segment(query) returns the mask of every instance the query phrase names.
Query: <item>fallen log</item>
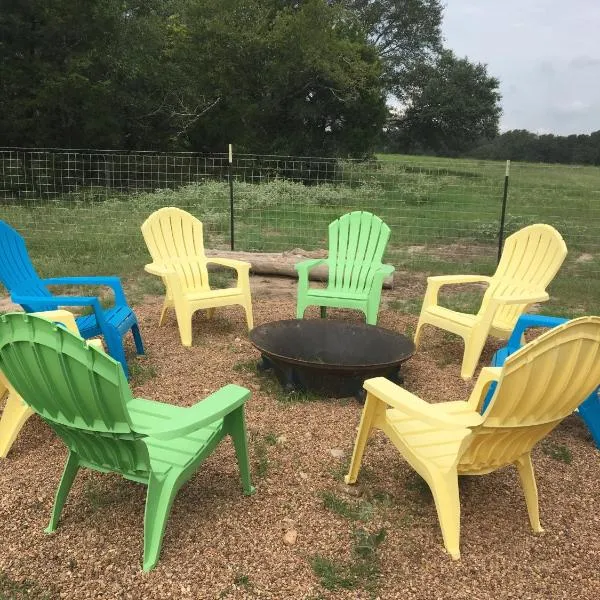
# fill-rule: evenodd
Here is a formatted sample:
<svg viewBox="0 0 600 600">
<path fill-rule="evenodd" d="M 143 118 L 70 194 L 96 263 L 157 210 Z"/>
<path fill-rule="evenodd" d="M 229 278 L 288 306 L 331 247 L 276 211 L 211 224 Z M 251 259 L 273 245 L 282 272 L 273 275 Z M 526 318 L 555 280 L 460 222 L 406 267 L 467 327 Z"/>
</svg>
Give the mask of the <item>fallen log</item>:
<svg viewBox="0 0 600 600">
<path fill-rule="evenodd" d="M 297 278 L 297 272 L 293 266 L 297 263 L 310 258 L 326 258 L 327 254 L 324 250 L 310 251 L 296 249 L 280 253 L 267 253 L 220 250 L 210 250 L 206 249 L 206 257 L 220 257 L 245 261 L 251 263 L 251 272 L 264 275 L 273 275 Z M 326 265 L 319 265 L 309 271 L 309 279 L 315 281 L 327 281 L 328 275 L 328 269 Z M 393 275 L 384 279 L 383 288 L 393 288 Z M 209 269 L 217 269 L 222 267 L 209 264 Z"/>
</svg>

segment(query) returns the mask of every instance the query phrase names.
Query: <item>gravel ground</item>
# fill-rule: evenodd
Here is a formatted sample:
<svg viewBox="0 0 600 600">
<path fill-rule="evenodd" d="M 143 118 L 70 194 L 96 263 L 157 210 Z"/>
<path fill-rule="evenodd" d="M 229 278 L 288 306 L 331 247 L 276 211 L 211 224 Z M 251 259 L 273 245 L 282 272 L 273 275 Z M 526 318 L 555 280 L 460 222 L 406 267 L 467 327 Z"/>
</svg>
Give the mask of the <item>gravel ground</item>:
<svg viewBox="0 0 600 600">
<path fill-rule="evenodd" d="M 202 314 L 195 315 L 193 348 L 181 347 L 174 317 L 158 330 L 161 299 L 148 297 L 136 309 L 149 355 L 134 366 L 134 394 L 186 407 L 232 381 L 253 390 L 246 407 L 256 495 L 242 496 L 231 441 L 224 441 L 177 496 L 168 524 L 158 565 L 150 574 L 141 571 L 145 487 L 113 476 L 83 471 L 77 476 L 56 534 L 44 533 L 66 455 L 65 447 L 37 417 L 30 418 L 7 459 L 0 463 L 0 573 L 14 582 L 36 581 L 26 597 L 83 599 L 242 598 L 383 598 L 562 598 L 597 599 L 600 595 L 599 453 L 578 416 L 568 417 L 534 453 L 542 520 L 547 533 L 537 536 L 531 531 L 515 468 L 508 468 L 486 476 L 461 480 L 462 532 L 462 559 L 454 563 L 444 552 L 433 501 L 426 487 L 383 436 L 375 435 L 368 446 L 358 484 L 350 489 L 341 481 L 353 444 L 361 408 L 354 400 L 282 402 L 271 379 L 255 374 L 251 364 L 260 356 L 247 339 L 241 307 L 220 308 L 211 322 Z M 429 327 L 421 350 L 405 367 L 405 387 L 431 402 L 466 398 L 473 384 L 460 380 L 461 340 Z M 295 310 L 294 289 L 253 278 L 255 324 L 293 317 Z M 379 325 L 412 335 L 417 319 L 386 308 L 380 314 Z M 499 343 L 489 342 L 481 359 L 486 364 Z M 357 312 L 332 311 L 332 318 L 357 318 Z M 402 292 L 385 292 L 387 302 Z M 317 309 L 309 309 L 307 317 L 317 317 Z"/>
</svg>

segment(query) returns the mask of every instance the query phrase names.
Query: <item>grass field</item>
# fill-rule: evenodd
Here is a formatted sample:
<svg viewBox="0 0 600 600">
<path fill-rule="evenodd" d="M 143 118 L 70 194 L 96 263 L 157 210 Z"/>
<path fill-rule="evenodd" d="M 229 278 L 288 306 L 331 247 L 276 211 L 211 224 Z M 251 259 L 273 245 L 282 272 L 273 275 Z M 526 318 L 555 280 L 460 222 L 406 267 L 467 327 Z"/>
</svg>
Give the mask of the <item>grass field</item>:
<svg viewBox="0 0 600 600">
<path fill-rule="evenodd" d="M 375 162 L 341 162 L 334 182 L 310 185 L 269 176 L 259 177 L 260 183 L 235 182 L 235 249 L 255 251 L 326 248 L 328 223 L 347 211 L 362 209 L 378 214 L 391 226 L 392 234 L 387 259 L 399 269 L 420 278 L 433 274 L 466 272 L 492 274 L 496 260 L 505 164 L 500 162 L 390 155 L 380 155 Z M 189 210 L 204 222 L 207 247 L 229 248 L 229 184 L 207 180 L 181 187 L 127 195 L 102 188 L 85 189 L 50 201 L 30 201 L 26 204 L 3 204 L 1 217 L 23 233 L 34 262 L 43 276 L 77 274 L 117 274 L 150 287 L 141 270 L 149 259 L 139 228 L 144 219 L 159 207 L 173 205 Z M 600 205 L 600 168 L 551 165 L 512 163 L 506 221 L 508 233 L 534 222 L 550 223 L 561 232 L 569 248 L 569 257 L 551 288 L 552 299 L 543 311 L 567 316 L 600 311 L 599 243 Z"/>
</svg>

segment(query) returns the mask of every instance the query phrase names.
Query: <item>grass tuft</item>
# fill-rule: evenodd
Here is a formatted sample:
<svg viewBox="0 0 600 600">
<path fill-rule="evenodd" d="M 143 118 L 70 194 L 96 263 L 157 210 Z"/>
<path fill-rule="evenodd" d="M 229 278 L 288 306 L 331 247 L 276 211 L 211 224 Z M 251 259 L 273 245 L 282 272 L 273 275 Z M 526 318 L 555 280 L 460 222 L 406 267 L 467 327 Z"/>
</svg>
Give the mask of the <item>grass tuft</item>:
<svg viewBox="0 0 600 600">
<path fill-rule="evenodd" d="M 350 502 L 340 497 L 333 492 L 329 491 L 323 491 L 321 496 L 325 508 L 349 520 L 366 521 L 370 520 L 373 514 L 373 504 L 363 500 L 356 502 Z"/>
<path fill-rule="evenodd" d="M 311 566 L 321 585 L 326 589 L 332 591 L 339 589 L 355 589 L 362 588 L 372 594 L 376 592 L 379 583 L 380 567 L 377 549 L 386 538 L 386 530 L 382 528 L 374 533 L 370 533 L 363 529 L 357 529 L 353 531 L 353 555 L 350 560 L 344 561 L 331 559 L 318 554 L 312 557 Z"/>
<path fill-rule="evenodd" d="M 131 387 L 140 386 L 157 376 L 156 367 L 150 362 L 150 357 L 147 352 L 144 356 L 136 356 L 128 361 L 130 381 Z"/>
<path fill-rule="evenodd" d="M 14 580 L 4 573 L 0 571 L 0 600 L 53 600 L 59 596 L 53 591 L 41 589 L 38 583 L 31 580 L 27 580 L 20 582 Z"/>
<path fill-rule="evenodd" d="M 572 454 L 570 450 L 567 446 L 553 442 L 549 440 L 545 440 L 541 446 L 542 452 L 554 460 L 568 464 L 572 464 Z"/>
</svg>

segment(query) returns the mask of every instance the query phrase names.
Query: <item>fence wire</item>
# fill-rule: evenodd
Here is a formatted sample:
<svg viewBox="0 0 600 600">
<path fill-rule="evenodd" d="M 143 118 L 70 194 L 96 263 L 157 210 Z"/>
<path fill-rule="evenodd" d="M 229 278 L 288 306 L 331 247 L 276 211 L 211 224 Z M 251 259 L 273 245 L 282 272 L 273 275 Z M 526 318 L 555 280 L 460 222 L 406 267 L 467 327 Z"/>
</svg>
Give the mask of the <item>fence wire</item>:
<svg viewBox="0 0 600 600">
<path fill-rule="evenodd" d="M 307 250 L 327 248 L 327 224 L 351 210 L 367 210 L 380 216 L 393 229 L 386 258 L 401 272 L 427 274 L 454 273 L 492 273 L 496 262 L 505 168 L 502 162 L 388 155 L 372 161 L 256 155 L 234 155 L 231 167 L 226 154 L 211 154 L 0 148 L 0 187 L 1 217 L 23 233 L 34 261 L 44 275 L 93 272 L 116 272 L 124 276 L 142 267 L 148 258 L 139 227 L 147 216 L 162 206 L 178 206 L 192 213 L 205 223 L 205 246 L 220 249 L 230 248 L 230 176 L 233 180 L 235 250 L 277 252 L 301 248 Z M 550 223 L 562 233 L 570 254 L 551 290 L 572 313 L 600 297 L 599 276 L 600 168 L 513 163 L 506 214 L 506 235 L 534 222 Z"/>
</svg>

